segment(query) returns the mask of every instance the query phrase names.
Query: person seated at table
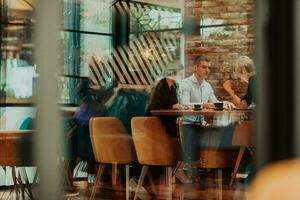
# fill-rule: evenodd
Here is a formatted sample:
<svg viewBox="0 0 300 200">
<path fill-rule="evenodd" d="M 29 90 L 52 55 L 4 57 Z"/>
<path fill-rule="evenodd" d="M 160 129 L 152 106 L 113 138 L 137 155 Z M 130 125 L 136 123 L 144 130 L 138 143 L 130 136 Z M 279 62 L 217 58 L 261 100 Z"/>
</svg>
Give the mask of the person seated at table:
<svg viewBox="0 0 300 200">
<path fill-rule="evenodd" d="M 145 116 L 146 114 L 146 106 L 148 102 L 149 96 L 149 92 L 148 92 L 146 87 L 138 87 L 134 85 L 125 85 L 119 84 L 119 89 L 117 93 L 115 95 L 116 97 L 111 101 L 110 106 L 108 106 L 105 112 L 105 116 L 110 117 L 115 117 L 119 119 L 122 123 L 126 129 L 129 134 L 131 134 L 131 119 L 136 116 Z"/>
<path fill-rule="evenodd" d="M 253 61 L 247 56 L 241 56 L 236 62 L 234 73 L 240 80 L 245 82 L 248 83 L 248 86 L 246 95 L 242 98 L 236 95 L 234 90 L 232 89 L 231 82 L 230 80 L 225 81 L 223 85 L 224 88 L 228 93 L 232 99 L 232 102 L 238 107 L 242 109 L 244 109 L 248 108 L 251 104 L 255 105 L 256 101 L 255 89 L 256 81 L 256 74 L 255 65 Z"/>
<path fill-rule="evenodd" d="M 205 55 L 200 55 L 195 58 L 194 63 L 194 72 L 191 76 L 186 78 L 181 81 L 181 103 L 185 105 L 192 105 L 196 103 L 203 103 L 203 108 L 210 109 L 214 108 L 214 103 L 220 102 L 215 95 L 212 86 L 205 80 L 208 76 L 210 71 L 210 61 Z M 185 116 L 184 121 L 190 123 L 184 126 L 184 151 L 188 162 L 195 161 L 199 159 L 197 154 L 200 147 L 205 147 L 213 144 L 208 144 L 209 140 L 204 132 L 207 132 L 207 129 L 199 128 L 198 124 L 202 124 L 200 127 L 205 125 L 204 117 L 200 115 L 201 116 Z M 225 109 L 231 109 L 235 107 L 233 103 L 224 100 L 224 105 Z M 201 134 L 198 133 L 201 132 Z"/>
<path fill-rule="evenodd" d="M 192 105 L 195 103 L 203 103 L 204 108 L 214 108 L 214 107 L 213 103 L 217 103 L 220 102 L 216 97 L 214 93 L 214 91 L 211 85 L 205 80 L 208 76 L 210 71 L 210 65 L 211 67 L 210 61 L 207 57 L 203 55 L 200 55 L 195 58 L 194 63 L 194 72 L 191 76 L 186 78 L 181 81 L 181 103 L 187 105 Z M 227 109 L 231 109 L 235 107 L 231 102 L 225 101 L 224 102 L 224 107 Z"/>
<path fill-rule="evenodd" d="M 150 96 L 149 102 L 146 109 L 147 115 L 151 115 L 151 110 L 168 109 L 184 109 L 187 107 L 179 103 L 179 98 L 178 94 L 179 86 L 176 80 L 177 79 L 181 77 L 179 76 L 178 78 L 179 73 L 182 68 L 181 68 L 171 70 L 169 69 L 165 70 L 164 75 L 165 77 L 158 81 L 158 82 L 152 90 Z M 169 116 L 160 116 L 161 121 L 162 121 L 171 137 L 177 137 L 176 126 L 176 121 L 177 117 Z"/>
<path fill-rule="evenodd" d="M 70 169 L 72 172 L 75 167 L 77 156 L 83 160 L 88 162 L 88 167 L 89 174 L 94 174 L 94 155 L 91 142 L 89 131 L 89 121 L 91 117 L 104 116 L 106 110 L 108 106 L 107 103 L 112 97 L 113 99 L 118 83 L 111 77 L 105 84 L 99 88 L 93 87 L 89 79 L 83 79 L 79 81 L 75 88 L 78 96 L 80 100 L 80 108 L 69 121 L 67 118 L 64 121 L 64 128 L 67 133 L 68 137 L 68 142 L 67 146 L 69 150 L 68 151 L 70 161 Z M 93 177 L 92 175 L 88 175 L 89 178 Z"/>
<path fill-rule="evenodd" d="M 77 125 L 77 136 L 76 134 L 77 140 L 77 152 L 79 156 L 85 159 L 92 160 L 94 159 L 93 151 L 89 135 L 89 121 L 91 117 L 104 116 L 107 107 L 106 102 L 112 97 L 114 93 L 114 88 L 118 85 L 113 79 L 109 79 L 106 84 L 97 90 L 92 88 L 90 84 L 91 84 L 90 80 L 84 79 L 79 82 L 76 88 L 80 102 L 80 107 L 79 111 L 75 113 L 74 118 Z"/>
</svg>

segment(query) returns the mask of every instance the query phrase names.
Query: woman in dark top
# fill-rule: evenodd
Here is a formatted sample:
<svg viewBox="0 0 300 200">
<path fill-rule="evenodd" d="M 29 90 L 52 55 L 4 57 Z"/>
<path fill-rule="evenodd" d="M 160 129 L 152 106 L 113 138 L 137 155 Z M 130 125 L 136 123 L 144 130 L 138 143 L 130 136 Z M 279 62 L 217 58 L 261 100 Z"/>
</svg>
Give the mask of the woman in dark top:
<svg viewBox="0 0 300 200">
<path fill-rule="evenodd" d="M 236 63 L 235 74 L 243 81 L 248 83 L 248 87 L 246 95 L 242 98 L 238 97 L 235 93 L 231 86 L 231 82 L 228 80 L 223 84 L 224 89 L 228 92 L 232 99 L 232 102 L 236 104 L 239 108 L 244 109 L 248 108 L 251 104 L 256 104 L 256 97 L 255 93 L 256 83 L 256 75 L 255 66 L 253 62 L 249 57 L 245 56 L 241 56 L 237 61 Z"/>
<path fill-rule="evenodd" d="M 256 97 L 255 93 L 256 81 L 256 77 L 255 75 L 249 78 L 249 80 L 248 87 L 246 95 L 242 98 L 243 99 L 241 100 L 246 102 L 248 106 L 252 104 L 256 104 Z"/>
<path fill-rule="evenodd" d="M 152 110 L 167 109 L 183 109 L 184 105 L 183 107 L 179 102 L 177 93 L 178 89 L 178 85 L 175 80 L 167 78 L 162 78 L 152 90 L 150 97 L 149 103 L 147 107 L 147 115 L 151 115 L 150 111 Z M 176 121 L 177 117 L 169 116 L 161 116 L 160 118 L 165 126 L 169 134 L 173 137 L 177 137 L 176 128 Z"/>
</svg>

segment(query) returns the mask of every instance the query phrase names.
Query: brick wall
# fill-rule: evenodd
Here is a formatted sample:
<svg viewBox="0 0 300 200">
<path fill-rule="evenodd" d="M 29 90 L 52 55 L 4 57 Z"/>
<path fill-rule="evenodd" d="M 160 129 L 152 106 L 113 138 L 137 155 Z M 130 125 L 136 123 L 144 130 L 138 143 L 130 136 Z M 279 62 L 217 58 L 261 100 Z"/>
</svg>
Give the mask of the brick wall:
<svg viewBox="0 0 300 200">
<path fill-rule="evenodd" d="M 253 20 L 254 4 L 254 0 L 185 0 L 184 21 L 188 24 L 193 24 L 199 26 L 193 33 L 187 31 L 185 35 L 185 54 L 186 76 L 192 75 L 193 69 L 193 61 L 196 56 L 202 53 L 211 59 L 211 70 L 208 80 L 212 85 L 219 99 L 227 99 L 229 98 L 222 86 L 225 80 L 235 78 L 231 76 L 235 61 L 240 55 L 247 55 L 253 58 L 254 40 L 254 24 Z M 232 81 L 234 89 L 238 95 L 243 96 L 248 85 L 238 80 Z"/>
</svg>

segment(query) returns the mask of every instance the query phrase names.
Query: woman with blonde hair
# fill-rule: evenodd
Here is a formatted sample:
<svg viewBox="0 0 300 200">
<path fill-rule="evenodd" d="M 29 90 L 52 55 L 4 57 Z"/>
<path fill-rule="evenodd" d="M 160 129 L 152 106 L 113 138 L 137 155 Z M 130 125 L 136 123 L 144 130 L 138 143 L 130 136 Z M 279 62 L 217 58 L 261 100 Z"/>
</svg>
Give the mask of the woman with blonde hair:
<svg viewBox="0 0 300 200">
<path fill-rule="evenodd" d="M 243 81 L 248 83 L 248 87 L 246 95 L 242 98 L 236 95 L 234 91 L 231 86 L 231 82 L 228 80 L 224 82 L 223 86 L 224 88 L 232 98 L 232 102 L 237 106 L 242 109 L 246 109 L 247 108 L 252 104 L 256 104 L 256 97 L 255 92 L 256 82 L 256 78 L 255 73 L 256 75 L 255 65 L 253 61 L 247 56 L 240 56 L 236 62 L 234 73 L 237 77 Z"/>
</svg>

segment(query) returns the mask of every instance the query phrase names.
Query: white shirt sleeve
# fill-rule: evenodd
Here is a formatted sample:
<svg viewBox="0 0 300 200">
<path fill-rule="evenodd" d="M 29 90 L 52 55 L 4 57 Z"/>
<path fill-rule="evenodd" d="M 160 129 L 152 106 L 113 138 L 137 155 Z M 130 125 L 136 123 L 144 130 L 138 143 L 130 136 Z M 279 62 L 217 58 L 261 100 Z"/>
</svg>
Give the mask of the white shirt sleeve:
<svg viewBox="0 0 300 200">
<path fill-rule="evenodd" d="M 190 91 L 191 89 L 189 85 L 186 81 L 182 81 L 180 87 L 180 103 L 185 104 L 189 104 L 190 102 Z"/>
</svg>

